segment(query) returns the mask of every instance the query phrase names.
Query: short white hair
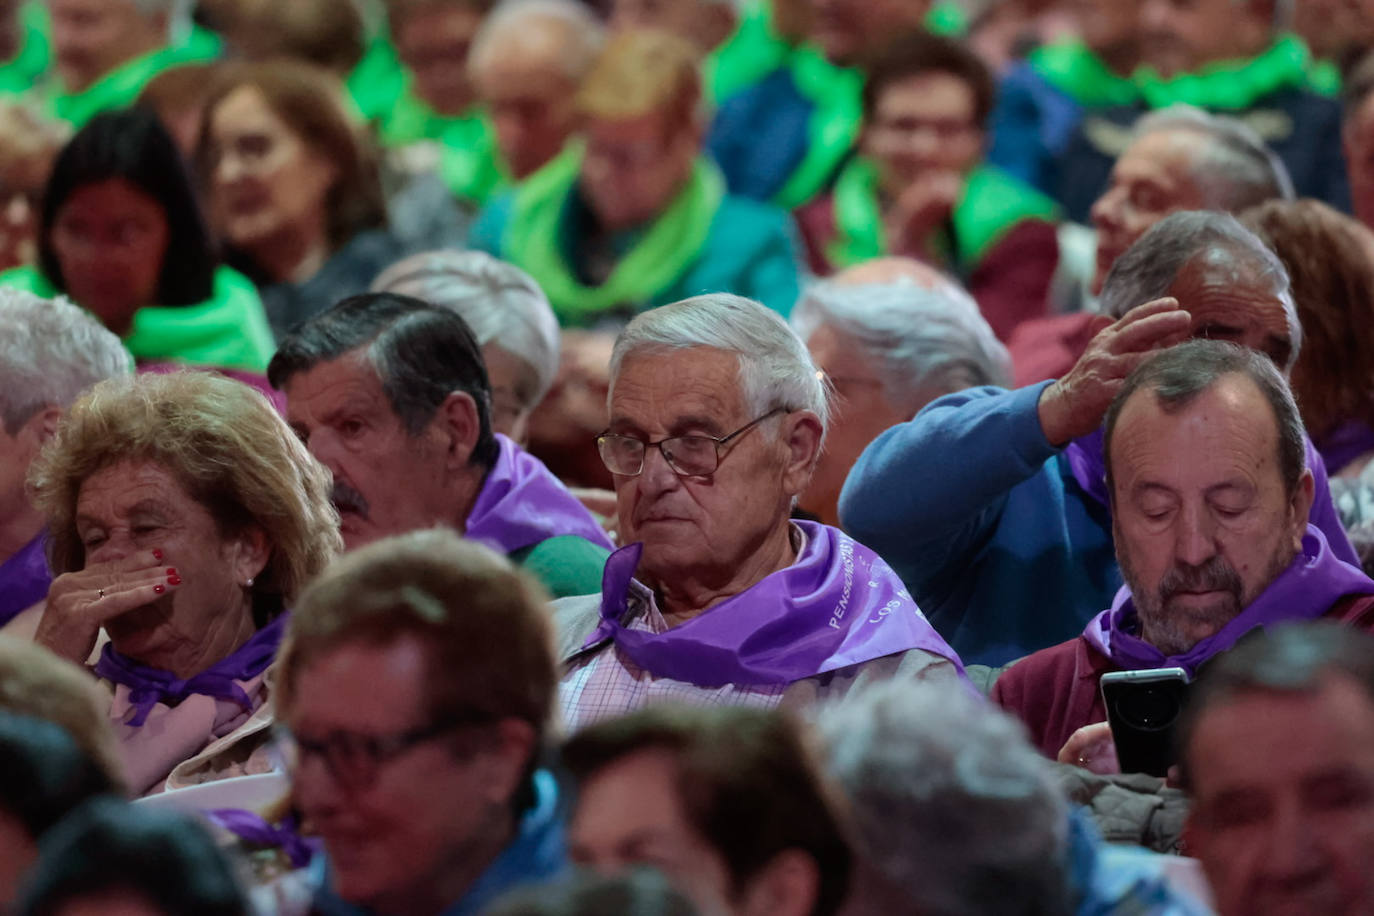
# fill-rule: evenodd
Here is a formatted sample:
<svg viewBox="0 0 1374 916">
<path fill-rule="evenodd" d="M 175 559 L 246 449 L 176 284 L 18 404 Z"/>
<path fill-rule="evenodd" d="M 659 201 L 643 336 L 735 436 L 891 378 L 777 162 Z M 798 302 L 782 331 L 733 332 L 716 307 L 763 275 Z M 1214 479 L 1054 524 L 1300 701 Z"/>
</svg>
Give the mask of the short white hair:
<svg viewBox="0 0 1374 916">
<path fill-rule="evenodd" d="M 874 870 L 888 892 L 934 916 L 970 916 L 1072 912 L 1068 857 L 1069 811 L 1048 762 L 1027 742 L 1023 725 L 958 685 L 890 679 L 820 710 L 818 717 L 829 769 L 849 798 L 858 840 L 856 859 Z"/>
<path fill-rule="evenodd" d="M 1285 164 L 1253 128 L 1238 119 L 1210 113 L 1187 104 L 1177 104 L 1143 115 L 1134 125 L 1133 136 L 1139 138 L 1157 132 L 1188 132 L 1200 138 L 1204 143 L 1193 157 L 1190 170 L 1208 208 L 1235 213 L 1274 199 L 1291 200 L 1296 198 L 1293 182 Z"/>
<path fill-rule="evenodd" d="M 727 293 L 711 293 L 648 310 L 635 317 L 617 337 L 610 363 L 611 395 L 623 362 L 631 355 L 644 351 L 709 348 L 737 354 L 739 362 L 739 381 L 745 401 L 758 416 L 777 408 L 812 411 L 819 419 L 823 430 L 829 427 L 829 396 L 806 346 L 780 315 L 754 300 Z"/>
<path fill-rule="evenodd" d="M 373 283 L 370 290 L 411 296 L 456 313 L 470 326 L 479 346 L 494 345 L 510 353 L 528 367 L 528 378 L 517 393 L 524 407 L 531 409 L 540 403 L 552 385 L 560 363 L 560 331 L 557 319 L 541 287 L 523 270 L 483 252 L 445 249 L 416 254 L 388 267 Z"/>
<path fill-rule="evenodd" d="M 94 316 L 61 297 L 49 300 L 17 289 L 0 286 L 0 420 L 10 436 L 39 411 L 52 407 L 67 408 L 84 390 L 98 382 L 132 372 L 132 358 L 118 338 Z"/>
<path fill-rule="evenodd" d="M 890 283 L 857 285 L 824 280 L 809 287 L 793 310 L 792 324 L 804 341 L 824 325 L 856 341 L 866 361 L 874 366 L 889 401 L 895 406 L 914 410 L 935 396 L 982 385 L 1010 386 L 1012 364 L 1007 350 L 997 338 L 970 295 L 950 281 L 929 288 L 902 276 Z"/>
<path fill-rule="evenodd" d="M 605 28 L 586 3 L 575 0 L 506 0 L 487 16 L 474 37 L 468 60 L 469 70 L 475 72 L 505 38 L 522 34 L 541 24 L 551 25 L 562 30 L 562 39 L 556 61 L 568 78 L 578 84 L 592 67 L 604 44 L 606 36 Z"/>
<path fill-rule="evenodd" d="M 166 17 L 168 38 L 173 44 L 186 40 L 192 26 L 192 8 L 195 0 L 131 0 L 132 4 L 141 16 L 150 17 L 161 15 Z"/>
</svg>

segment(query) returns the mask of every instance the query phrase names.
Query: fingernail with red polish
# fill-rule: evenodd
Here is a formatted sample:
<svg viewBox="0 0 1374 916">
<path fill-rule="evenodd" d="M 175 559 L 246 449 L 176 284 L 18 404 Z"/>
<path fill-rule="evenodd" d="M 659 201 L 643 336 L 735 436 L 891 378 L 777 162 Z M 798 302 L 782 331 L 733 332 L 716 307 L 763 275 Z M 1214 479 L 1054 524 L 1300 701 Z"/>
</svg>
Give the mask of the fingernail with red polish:
<svg viewBox="0 0 1374 916">
<path fill-rule="evenodd" d="M 154 586 L 154 592 L 157 594 L 161 594 L 165 592 L 165 587 L 159 584 Z"/>
<path fill-rule="evenodd" d="M 180 585 L 182 580 L 177 576 L 168 576 L 168 584 L 175 586 Z"/>
<path fill-rule="evenodd" d="M 159 549 L 154 549 L 152 552 L 155 559 L 160 560 L 164 557 L 163 552 Z"/>
<path fill-rule="evenodd" d="M 176 568 L 167 568 L 165 573 L 170 577 L 178 575 Z"/>
</svg>

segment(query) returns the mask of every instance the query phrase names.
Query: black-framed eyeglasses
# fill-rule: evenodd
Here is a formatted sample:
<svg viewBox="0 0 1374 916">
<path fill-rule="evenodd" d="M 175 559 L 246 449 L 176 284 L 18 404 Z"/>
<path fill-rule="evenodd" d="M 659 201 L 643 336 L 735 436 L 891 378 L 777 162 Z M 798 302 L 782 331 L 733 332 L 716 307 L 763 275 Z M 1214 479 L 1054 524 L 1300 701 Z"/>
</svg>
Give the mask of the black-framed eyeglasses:
<svg viewBox="0 0 1374 916">
<path fill-rule="evenodd" d="M 382 735 L 336 730 L 317 738 L 297 735 L 282 723 L 277 723 L 273 730 L 290 768 L 297 769 L 310 757 L 322 759 L 333 778 L 341 784 L 354 789 L 363 789 L 375 782 L 379 770 L 386 764 L 418 746 L 442 737 L 463 727 L 490 723 L 492 716 L 473 711 L 461 714 L 446 716 L 424 725 L 397 733 Z"/>
<path fill-rule="evenodd" d="M 651 442 L 628 436 L 605 433 L 597 437 L 596 442 L 601 459 L 610 472 L 619 476 L 637 476 L 642 473 L 648 448 L 657 446 L 671 470 L 682 476 L 705 477 L 714 474 L 728 445 L 765 420 L 789 410 L 779 406 L 724 437 L 713 437 L 701 435 L 674 436 Z"/>
</svg>

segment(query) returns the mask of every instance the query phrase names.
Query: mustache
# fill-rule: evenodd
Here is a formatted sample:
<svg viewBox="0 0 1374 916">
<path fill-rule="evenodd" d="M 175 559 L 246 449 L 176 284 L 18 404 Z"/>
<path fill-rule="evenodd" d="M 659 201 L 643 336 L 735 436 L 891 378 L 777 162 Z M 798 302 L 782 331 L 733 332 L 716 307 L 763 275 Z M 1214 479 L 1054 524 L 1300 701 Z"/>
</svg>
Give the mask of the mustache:
<svg viewBox="0 0 1374 916">
<path fill-rule="evenodd" d="M 336 480 L 333 484 L 331 492 L 331 501 L 340 514 L 347 512 L 358 516 L 365 520 L 370 519 L 370 507 L 366 498 L 358 491 L 345 482 Z"/>
<path fill-rule="evenodd" d="M 1177 564 L 1161 580 L 1158 590 L 1161 603 L 1166 603 L 1173 597 L 1182 592 L 1220 591 L 1231 593 L 1239 602 L 1242 592 L 1242 583 L 1236 570 L 1220 556 L 1213 556 L 1200 565 Z"/>
</svg>

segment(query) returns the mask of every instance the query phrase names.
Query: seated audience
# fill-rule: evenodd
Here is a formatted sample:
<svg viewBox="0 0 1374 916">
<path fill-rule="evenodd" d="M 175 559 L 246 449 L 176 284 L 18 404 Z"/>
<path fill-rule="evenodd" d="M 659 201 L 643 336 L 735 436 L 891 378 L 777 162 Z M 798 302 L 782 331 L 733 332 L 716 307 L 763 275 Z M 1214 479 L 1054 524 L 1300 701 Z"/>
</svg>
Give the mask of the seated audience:
<svg viewBox="0 0 1374 916">
<path fill-rule="evenodd" d="M 401 245 L 386 229 L 386 213 L 378 172 L 361 135 L 345 113 L 340 85 L 327 74 L 303 64 L 278 61 L 242 66 L 227 72 L 208 95 L 197 157 L 208 195 L 213 224 L 233 263 L 257 283 L 273 330 L 279 337 L 342 298 L 367 288 L 374 276 L 401 255 Z"/>
<path fill-rule="evenodd" d="M 15 290 L 0 288 L 0 627 L 11 623 L 19 614 L 45 600 L 52 577 L 45 557 L 44 515 L 31 505 L 24 484 L 31 464 L 54 433 L 64 410 L 88 387 L 102 380 L 127 374 L 131 368 L 129 356 L 116 337 L 91 316 L 64 300 L 47 301 Z"/>
<path fill-rule="evenodd" d="M 1340 104 L 1314 90 L 1310 72 L 1311 54 L 1301 40 L 1285 30 L 1291 18 L 1291 5 L 1267 0 L 1198 0 L 1185 4 L 1169 0 L 1141 0 L 1140 37 L 1143 68 L 1134 76 L 1142 97 L 1138 103 L 1086 112 L 1061 157 L 1056 195 L 1072 220 L 1085 221 L 1092 202 L 1106 184 L 1112 162 L 1125 148 L 1131 124 L 1143 113 L 1181 103 L 1236 117 L 1253 127 L 1285 163 L 1299 195 L 1320 199 L 1344 210 L 1351 199 L 1340 148 Z"/>
<path fill-rule="evenodd" d="M 346 299 L 286 340 L 269 367 L 269 381 L 286 395 L 288 421 L 300 439 L 333 474 L 333 500 L 342 517 L 341 534 L 349 550 L 390 534 L 444 525 L 498 550 L 535 575 L 556 595 L 584 594 L 597 589 L 610 544 L 594 518 L 540 462 L 491 427 L 491 390 L 479 345 L 465 322 L 455 312 L 393 293 L 371 293 Z"/>
<path fill-rule="evenodd" d="M 611 873 L 636 865 L 655 865 L 691 895 L 702 912 L 752 916 L 831 916 L 839 911 L 848 887 L 851 857 L 838 807 L 802 734 L 800 724 L 781 712 L 737 707 L 696 708 L 660 706 L 596 724 L 572 735 L 561 756 L 578 789 L 568 828 L 569 855 L 575 863 Z"/>
<path fill-rule="evenodd" d="M 560 342 L 559 326 L 546 297 L 536 283 L 524 271 L 481 252 L 444 250 L 417 254 L 388 268 L 372 283 L 372 290 L 410 296 L 457 313 L 469 326 L 482 350 L 482 359 L 487 368 L 491 392 L 491 422 L 494 431 L 524 445 L 531 415 L 550 389 L 558 369 Z"/>
<path fill-rule="evenodd" d="M 1071 371 L 1059 380 L 1010 391 L 983 388 L 950 395 L 931 403 L 914 419 L 879 436 L 858 459 L 841 495 L 840 516 L 847 531 L 879 552 L 899 572 L 936 627 L 966 661 L 998 665 L 1073 636 L 1112 599 L 1122 581 L 1112 548 L 1109 492 L 1103 482 L 1099 424 L 1122 379 L 1152 350 L 1194 336 L 1237 341 L 1266 354 L 1286 373 L 1300 350 L 1301 334 L 1283 266 L 1273 254 L 1229 215 L 1187 212 L 1164 218 L 1117 260 L 1104 288 L 1104 307 L 1116 321 L 1098 334 Z M 1355 556 L 1335 516 L 1319 456 L 1311 449 L 1307 462 L 1317 482 L 1311 517 L 1340 559 L 1355 562 Z"/>
<path fill-rule="evenodd" d="M 986 122 L 995 89 L 991 74 L 973 52 L 952 40 L 917 32 L 898 38 L 868 68 L 863 94 L 864 127 L 857 155 L 840 171 L 833 190 L 799 210 L 797 216 L 813 269 L 822 274 L 886 254 L 912 257 L 951 271 L 962 279 L 999 337 L 1006 339 L 1019 322 L 1043 315 L 1058 256 L 1054 201 L 995 167 L 982 164 Z"/>
<path fill-rule="evenodd" d="M 577 127 L 576 92 L 598 57 L 604 41 L 604 29 L 588 6 L 578 0 L 524 0 L 499 7 L 487 18 L 474 39 L 468 59 L 469 76 L 494 131 L 503 185 L 525 179 L 559 155 Z M 463 160 L 452 147 L 445 146 L 440 163 L 441 175 Z"/>
<path fill-rule="evenodd" d="M 1210 665 L 1193 687 L 1177 730 L 1183 777 L 1193 799 L 1187 833 L 1190 853 L 1199 859 L 1209 880 L 1220 916 L 1278 913 L 1362 913 L 1374 909 L 1374 878 L 1367 867 L 1374 849 L 1374 640 L 1333 624 L 1277 627 L 1245 641 Z"/>
<path fill-rule="evenodd" d="M 959 659 L 929 625 L 886 562 L 835 528 L 788 519 L 794 501 L 808 486 L 824 441 L 830 409 L 825 389 L 803 344 L 776 313 L 741 297 L 719 294 L 684 301 L 639 315 L 618 338 L 610 363 L 609 425 L 598 441 L 601 457 L 614 477 L 622 548 L 610 557 L 600 593 L 558 602 L 563 712 L 569 729 L 666 699 L 697 704 L 796 705 L 841 694 L 889 676 L 943 680 L 963 677 Z"/>
<path fill-rule="evenodd" d="M 702 291 L 729 291 L 759 299 L 782 314 L 789 310 L 798 293 L 797 262 L 787 218 L 780 210 L 728 195 L 718 169 L 702 154 L 701 89 L 697 53 L 688 41 L 665 33 L 632 30 L 612 37 L 582 84 L 576 99 L 585 139 L 512 193 L 494 200 L 474 226 L 470 244 L 526 269 L 544 290 L 564 326 L 626 321 L 634 313 Z"/>
<path fill-rule="evenodd" d="M 1374 359 L 1368 329 L 1374 325 L 1374 233 L 1357 221 L 1315 200 L 1271 202 L 1246 212 L 1240 219 L 1279 256 L 1291 278 L 1293 296 L 1303 331 L 1303 346 L 1291 373 L 1291 385 L 1307 431 L 1331 476 L 1356 476 L 1374 456 Z"/>
<path fill-rule="evenodd" d="M 0 270 L 36 263 L 37 258 L 38 214 L 54 160 L 67 138 L 62 125 L 43 116 L 31 106 L 19 100 L 0 99 Z"/>
<path fill-rule="evenodd" d="M 1033 741 L 1045 754 L 1057 755 L 1078 729 L 1107 719 L 1098 681 L 1105 672 L 1180 667 L 1190 675 L 1249 631 L 1284 621 L 1326 617 L 1364 628 L 1374 627 L 1374 580 L 1335 554 L 1322 532 L 1308 521 L 1314 493 L 1300 416 L 1284 378 L 1270 360 L 1255 351 L 1220 341 L 1193 341 L 1169 349 L 1145 361 L 1125 379 L 1106 414 L 1102 449 L 1117 558 L 1125 581 L 1108 608 L 1092 619 L 1081 635 L 1031 655 L 1008 668 L 993 686 L 992 697 L 1027 723 Z"/>
<path fill-rule="evenodd" d="M 1000 80 L 989 126 L 990 141 L 989 162 L 1046 193 L 1053 193 L 1057 185 L 1059 160 L 1085 111 L 1137 102 L 1139 92 L 1130 77 L 1140 61 L 1139 0 L 1077 0 L 1062 5 L 1073 16 L 1076 34 L 1035 48 L 1021 61 L 1014 62 Z"/>
<path fill-rule="evenodd" d="M 913 418 L 927 403 L 942 395 L 976 386 L 1010 384 L 1010 362 L 1005 348 L 998 342 L 973 301 L 961 288 L 923 264 L 893 260 L 890 267 L 874 261 L 807 289 L 794 310 L 791 321 L 832 390 L 834 409 L 825 445 L 810 483 L 798 504 L 828 525 L 839 525 L 837 504 L 844 480 L 863 449 L 883 431 Z M 889 272 L 891 277 L 868 279 L 877 269 Z"/>
<path fill-rule="evenodd" d="M 107 717 L 109 697 L 81 666 L 62 658 L 24 638 L 0 634 L 0 712 L 46 720 L 60 726 L 101 771 L 113 792 L 124 796 L 128 788 L 119 747 Z"/>
<path fill-rule="evenodd" d="M 1210 911 L 1168 883 L 1166 858 L 1136 848 L 1104 844 L 1084 812 L 1071 813 L 1052 765 L 1033 752 L 1017 722 L 967 693 L 945 687 L 892 681 L 822 710 L 819 718 L 829 770 L 846 794 L 856 839 L 853 888 L 844 912 L 853 916 L 1036 916 L 1138 912 L 1174 916 L 1202 916 Z"/>
<path fill-rule="evenodd" d="M 78 916 L 91 913 L 122 914 L 129 916 L 249 916 L 253 912 L 231 864 L 202 825 L 185 816 L 98 798 L 82 806 L 45 834 L 39 848 L 39 856 L 14 912 L 23 916 Z"/>
<path fill-rule="evenodd" d="M 538 764 L 554 709 L 557 678 L 547 609 L 540 589 L 495 553 L 443 531 L 425 531 L 383 540 L 344 557 L 308 588 L 296 608 L 282 659 L 278 708 L 287 728 L 294 803 L 323 840 L 325 856 L 312 863 L 317 912 L 335 915 L 477 913 L 486 903 L 518 883 L 544 880 L 562 869 L 565 857 L 557 781 Z"/>
<path fill-rule="evenodd" d="M 151 111 L 134 109 L 100 114 L 87 123 L 58 155 L 45 192 L 39 227 L 39 264 L 0 274 L 0 284 L 22 288 L 45 298 L 63 294 L 98 316 L 139 361 L 169 361 L 261 373 L 271 355 L 273 343 L 262 304 L 252 283 L 238 272 L 220 264 L 198 202 L 190 173 L 172 139 Z"/>
<path fill-rule="evenodd" d="M 777 67 L 722 102 L 711 127 L 707 148 L 721 167 L 731 193 L 757 200 L 766 200 L 790 210 L 803 205 L 828 188 L 860 137 L 862 118 L 863 65 L 895 36 L 921 26 L 933 6 L 930 0 L 813 0 L 803 15 L 805 43 L 783 55 Z"/>
<path fill-rule="evenodd" d="M 218 53 L 219 43 L 212 35 L 191 26 L 188 6 L 176 0 L 45 0 L 49 13 L 53 71 L 49 80 L 34 85 L 34 92 L 55 116 L 79 128 L 99 112 L 123 108 L 133 103 L 143 86 L 157 74 L 180 64 L 210 59 Z"/>
<path fill-rule="evenodd" d="M 105 795 L 117 796 L 120 789 L 66 730 L 56 723 L 5 710 L 0 712 L 0 852 L 0 906 L 10 913 L 27 874 L 38 858 L 38 841 L 64 817 L 89 799 Z"/>
<path fill-rule="evenodd" d="M 338 549 L 337 517 L 328 505 L 328 477 L 260 394 L 240 383 L 207 373 L 182 372 L 102 382 L 70 407 L 28 476 L 35 503 L 48 519 L 48 556 L 56 575 L 34 640 L 70 661 L 86 662 L 103 628 L 109 637 L 92 668 L 112 689 L 109 715 L 122 745 L 131 788 L 139 795 L 160 789 L 173 768 L 262 713 L 268 690 L 264 678 L 285 629 L 287 611 L 303 583 L 320 571 Z"/>
<path fill-rule="evenodd" d="M 1113 166 L 1108 186 L 1091 208 L 1096 234 L 1093 265 L 1072 281 L 1079 289 L 1069 297 L 1087 310 L 1023 323 L 1009 343 L 1019 385 L 1061 377 L 1070 370 L 1095 334 L 1106 324 L 1096 313 L 1098 297 L 1114 262 L 1157 222 L 1176 211 L 1205 209 L 1237 214 L 1267 201 L 1293 199 L 1292 183 L 1282 162 L 1270 151 L 1256 133 L 1240 121 L 1180 105 L 1141 117 L 1132 128 L 1132 140 Z"/>
<path fill-rule="evenodd" d="M 580 872 L 566 879 L 514 891 L 483 911 L 483 916 L 701 916 L 701 912 L 683 892 L 672 886 L 662 874 L 648 867 L 604 876 L 591 872 Z"/>
</svg>

